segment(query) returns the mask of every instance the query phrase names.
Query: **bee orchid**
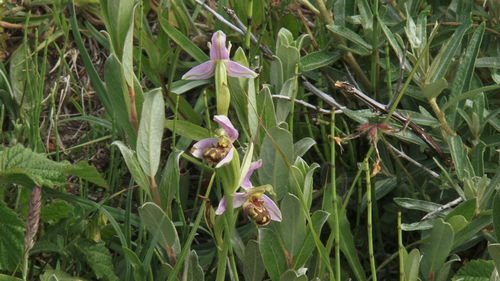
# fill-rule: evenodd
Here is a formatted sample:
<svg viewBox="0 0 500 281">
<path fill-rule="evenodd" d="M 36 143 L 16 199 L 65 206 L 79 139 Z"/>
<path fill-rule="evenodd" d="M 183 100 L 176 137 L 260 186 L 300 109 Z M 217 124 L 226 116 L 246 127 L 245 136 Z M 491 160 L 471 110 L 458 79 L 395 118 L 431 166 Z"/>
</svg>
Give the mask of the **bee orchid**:
<svg viewBox="0 0 500 281">
<path fill-rule="evenodd" d="M 234 194 L 233 208 L 242 207 L 243 211 L 253 219 L 258 226 L 264 226 L 270 223 L 271 220 L 278 221 L 282 221 L 282 214 L 275 202 L 271 198 L 264 194 L 266 192 L 272 191 L 272 187 L 269 185 L 254 187 L 250 181 L 250 178 L 254 171 L 262 166 L 262 160 L 260 160 L 252 163 L 246 176 L 241 185 L 245 192 L 238 192 Z M 227 205 L 226 197 L 224 196 L 220 202 L 215 214 L 220 215 L 226 211 Z"/>
<path fill-rule="evenodd" d="M 238 138 L 239 134 L 238 130 L 234 128 L 230 120 L 225 115 L 215 115 L 214 120 L 222 127 L 216 131 L 216 138 L 209 138 L 201 140 L 194 144 L 191 150 L 191 154 L 197 158 L 204 159 L 207 163 L 212 165 L 215 164 L 215 168 L 221 167 L 230 163 L 233 158 L 234 152 L 233 142 Z"/>
<path fill-rule="evenodd" d="M 232 77 L 240 77 L 253 78 L 258 77 L 256 73 L 250 69 L 234 61 L 230 60 L 229 56 L 231 45 L 229 42 L 229 47 L 226 47 L 226 35 L 222 31 L 218 31 L 213 34 L 211 41 L 211 45 L 209 42 L 210 54 L 210 60 L 194 67 L 182 76 L 182 79 L 189 80 L 207 79 L 215 75 L 216 65 L 219 64 L 224 65 L 228 75 Z"/>
</svg>

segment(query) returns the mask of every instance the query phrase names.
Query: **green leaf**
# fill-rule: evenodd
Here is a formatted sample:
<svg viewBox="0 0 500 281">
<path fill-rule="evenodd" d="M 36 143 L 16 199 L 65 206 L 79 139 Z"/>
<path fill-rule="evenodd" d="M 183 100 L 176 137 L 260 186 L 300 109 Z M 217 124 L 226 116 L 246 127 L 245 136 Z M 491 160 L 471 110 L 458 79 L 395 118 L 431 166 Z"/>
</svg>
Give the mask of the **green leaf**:
<svg viewBox="0 0 500 281">
<path fill-rule="evenodd" d="M 209 60 L 209 57 L 197 46 L 188 38 L 181 32 L 168 22 L 166 18 L 162 17 L 160 21 L 161 26 L 164 31 L 175 43 L 185 51 L 198 62 L 201 63 Z"/>
<path fill-rule="evenodd" d="M 23 221 L 17 217 L 16 213 L 5 205 L 1 200 L 0 203 L 0 227 L 1 231 L 0 240 L 0 270 L 14 271 L 20 264 L 24 249 L 24 235 L 25 225 Z"/>
<path fill-rule="evenodd" d="M 473 198 L 463 202 L 456 207 L 447 215 L 445 220 L 452 217 L 453 216 L 459 215 L 464 217 L 467 221 L 469 221 L 474 217 L 476 209 L 476 198 Z"/>
<path fill-rule="evenodd" d="M 165 106 L 161 89 L 153 89 L 145 97 L 138 134 L 137 143 L 137 155 L 140 164 L 146 174 L 151 177 L 155 176 L 159 166 L 161 150 L 161 146 L 165 117 Z"/>
<path fill-rule="evenodd" d="M 373 27 L 373 15 L 368 1 L 366 0 L 358 0 L 354 2 L 356 2 L 361 18 L 361 23 L 363 27 L 364 30 L 368 31 L 372 31 Z"/>
<path fill-rule="evenodd" d="M 445 110 L 456 105 L 459 102 L 465 99 L 471 99 L 484 92 L 496 90 L 500 88 L 500 85 L 496 84 L 497 85 L 491 85 L 478 88 L 462 93 L 449 99 L 442 108 L 442 110 Z"/>
<path fill-rule="evenodd" d="M 419 250 L 415 248 L 408 255 L 405 261 L 404 267 L 405 279 L 403 280 L 410 281 L 415 281 L 419 280 L 418 276 L 420 265 L 421 256 Z"/>
<path fill-rule="evenodd" d="M 330 65 L 337 61 L 342 55 L 339 51 L 333 52 L 322 50 L 323 51 L 312 52 L 303 57 L 301 57 L 300 61 L 301 71 L 306 72 Z"/>
<path fill-rule="evenodd" d="M 463 37 L 466 31 L 470 28 L 470 24 L 463 24 L 457 28 L 455 32 L 449 40 L 448 39 L 440 50 L 438 54 L 434 59 L 426 75 L 426 80 L 425 84 L 430 84 L 444 77 L 452 61 L 453 57 L 459 48 Z"/>
<path fill-rule="evenodd" d="M 471 177 L 475 175 L 469 158 L 467 154 L 467 150 L 465 149 L 460 136 L 451 136 L 449 143 L 450 147 L 450 151 L 457 175 L 460 180 L 464 180 L 466 178 Z"/>
<path fill-rule="evenodd" d="M 258 170 L 259 179 L 261 184 L 271 184 L 276 192 L 278 199 L 281 199 L 288 191 L 288 185 L 289 171 L 287 163 L 291 162 L 295 154 L 291 135 L 289 131 L 276 127 L 275 127 L 268 130 L 269 134 L 265 136 L 261 150 L 260 157 L 263 161 L 263 167 Z"/>
<path fill-rule="evenodd" d="M 125 257 L 128 262 L 132 265 L 134 277 L 136 281 L 146 280 L 147 275 L 137 254 L 128 248 L 122 246 L 122 250 Z"/>
<path fill-rule="evenodd" d="M 10 60 L 10 67 L 9 71 L 10 75 L 10 81 L 12 89 L 12 93 L 14 98 L 18 105 L 28 104 L 25 99 L 30 95 L 25 94 L 24 90 L 28 82 L 26 82 L 28 73 L 25 68 L 26 68 L 26 61 L 27 57 L 28 45 L 26 44 L 21 44 L 12 54 Z"/>
<path fill-rule="evenodd" d="M 70 217 L 73 212 L 74 208 L 73 205 L 72 205 L 65 201 L 61 200 L 54 200 L 54 201 L 50 203 L 43 206 L 42 209 L 41 214 L 41 218 L 43 222 L 51 222 L 56 223 L 62 219 Z"/>
<path fill-rule="evenodd" d="M 277 101 L 276 110 L 276 116 L 278 123 L 281 122 L 285 122 L 291 110 L 291 101 L 285 100 L 281 100 L 281 99 Z M 280 94 L 280 95 L 285 96 L 292 98 L 294 92 L 297 91 L 296 86 L 296 78 L 293 77 L 287 80 L 286 80 L 281 89 Z"/>
<path fill-rule="evenodd" d="M 303 245 L 307 233 L 306 226 L 306 221 L 302 206 L 300 200 L 296 196 L 289 193 L 290 194 L 286 194 L 281 202 L 281 209 L 283 217 L 280 227 L 285 248 L 294 259 L 295 256 Z"/>
<path fill-rule="evenodd" d="M 78 243 L 78 248 L 84 256 L 86 261 L 93 271 L 96 277 L 100 279 L 111 281 L 119 280 L 114 271 L 113 266 L 111 255 L 109 251 L 106 247 L 104 242 L 98 243 L 88 240 L 83 240 Z"/>
<path fill-rule="evenodd" d="M 133 28 L 133 24 L 134 20 L 133 16 L 134 12 L 134 0 L 101 0 L 101 6 L 107 30 L 110 35 L 113 46 L 114 52 L 116 52 L 120 58 L 123 54 L 123 50 L 126 43 L 128 34 L 130 29 Z"/>
<path fill-rule="evenodd" d="M 472 37 L 468 42 L 467 48 L 464 54 L 461 58 L 460 63 L 456 72 L 455 77 L 451 86 L 450 100 L 452 100 L 460 95 L 465 92 L 469 90 L 477 56 L 478 55 L 484 32 L 485 28 L 485 24 L 484 22 L 477 28 L 476 28 Z M 456 109 L 453 107 L 450 108 L 450 115 L 446 116 L 453 124 L 455 121 Z M 442 110 L 445 110 L 444 106 Z M 448 100 L 447 104 L 450 102 Z"/>
<path fill-rule="evenodd" d="M 341 208 L 341 206 L 339 203 L 338 210 L 339 218 L 340 240 L 340 249 L 347 260 L 357 280 L 362 281 L 367 280 L 364 270 L 358 255 L 354 241 L 354 237 L 352 233 L 349 221 L 346 214 L 346 210 Z M 334 215 L 329 218 L 333 221 Z"/>
<path fill-rule="evenodd" d="M 97 170 L 94 166 L 89 165 L 86 161 L 81 161 L 74 165 L 70 166 L 65 169 L 65 173 L 67 174 L 76 176 L 93 183 L 97 185 L 105 188 L 109 188 L 109 184 L 107 182 Z"/>
<path fill-rule="evenodd" d="M 130 104 L 129 91 L 125 79 L 122 64 L 119 60 L 116 55 L 112 54 L 106 59 L 104 66 L 104 75 L 106 95 L 110 100 L 110 108 L 106 108 L 107 111 L 116 125 L 124 131 L 134 144 L 137 137 L 136 132 L 130 121 Z"/>
<path fill-rule="evenodd" d="M 259 249 L 261 253 L 263 261 L 268 273 L 269 277 L 274 281 L 278 281 L 282 273 L 286 271 L 287 267 L 287 263 L 283 248 L 277 236 L 273 230 L 268 228 L 259 228 Z"/>
<path fill-rule="evenodd" d="M 165 120 L 165 127 L 173 132 L 175 127 L 176 134 L 196 141 L 211 137 L 209 130 L 185 120 Z"/>
<path fill-rule="evenodd" d="M 0 274 L 0 281 L 23 281 L 22 279 L 15 277 L 3 274 Z M 41 281 L 46 281 L 42 279 Z"/>
<path fill-rule="evenodd" d="M 181 196 L 178 194 L 179 190 L 180 171 L 179 164 L 180 158 L 184 151 L 176 151 L 171 153 L 170 153 L 165 166 L 162 173 L 161 179 L 159 185 L 159 189 L 161 194 L 162 204 L 164 206 L 169 206 L 175 196 Z"/>
<path fill-rule="evenodd" d="M 173 223 L 167 216 L 160 207 L 155 204 L 151 202 L 147 202 L 139 208 L 139 214 L 142 221 L 148 230 L 154 237 L 158 237 L 158 242 L 161 247 L 165 249 L 169 256 L 175 256 L 180 253 L 181 248 L 179 238 L 177 232 Z"/>
<path fill-rule="evenodd" d="M 495 231 L 495 235 L 497 239 L 497 241 L 500 241 L 500 193 L 497 189 L 497 191 L 494 197 L 493 206 L 493 226 Z"/>
<path fill-rule="evenodd" d="M 148 178 L 144 171 L 142 169 L 140 165 L 135 152 L 130 149 L 124 144 L 120 141 L 116 141 L 111 144 L 115 144 L 119 148 L 131 175 L 135 182 L 142 188 L 146 191 L 150 193 L 150 186 Z"/>
<path fill-rule="evenodd" d="M 243 265 L 243 274 L 245 278 L 245 281 L 262 281 L 264 277 L 265 271 L 264 265 L 258 246 L 259 246 L 258 242 L 254 240 L 250 240 L 247 245 L 245 249 L 245 259 Z"/>
<path fill-rule="evenodd" d="M 297 269 L 301 267 L 310 259 L 313 252 L 315 248 L 315 244 L 313 236 L 311 232 L 307 230 L 307 233 L 301 248 L 295 256 L 294 261 L 293 268 Z M 320 233 L 323 226 L 327 220 L 330 214 L 321 210 L 317 210 L 319 211 L 314 212 L 311 218 L 313 225 L 314 230 L 318 233 Z"/>
<path fill-rule="evenodd" d="M 189 255 L 188 260 L 188 261 L 185 265 L 185 269 L 184 269 L 187 273 L 184 280 L 189 281 L 204 281 L 205 279 L 203 270 L 199 263 L 198 258 L 196 251 L 192 250 L 191 251 Z"/>
<path fill-rule="evenodd" d="M 448 84 L 448 83 L 445 78 L 441 78 L 424 87 L 423 92 L 424 96 L 428 99 L 429 99 L 435 98 L 440 95 L 443 90 L 447 88 Z"/>
<path fill-rule="evenodd" d="M 452 248 L 454 237 L 454 233 L 450 223 L 445 223 L 442 219 L 438 219 L 434 221 L 434 226 L 431 232 L 429 242 L 422 247 L 423 255 L 421 267 L 422 273 L 425 278 L 432 279 L 431 276 L 436 276 L 437 272 L 442 266 L 446 260 Z"/>
<path fill-rule="evenodd" d="M 472 260 L 460 268 L 460 270 L 453 276 L 452 281 L 489 281 L 492 273 L 494 269 L 494 265 L 491 261 L 481 260 Z"/>
<path fill-rule="evenodd" d="M 299 50 L 295 47 L 291 46 L 281 46 L 276 49 L 276 54 L 280 59 L 282 64 L 283 74 L 283 80 L 287 80 L 294 77 L 296 75 L 297 65 L 300 60 L 300 54 Z"/>
<path fill-rule="evenodd" d="M 171 92 L 179 95 L 187 92 L 195 88 L 206 85 L 211 83 L 212 81 L 208 79 L 204 79 L 206 80 L 180 80 L 173 82 L 170 91 Z"/>
<path fill-rule="evenodd" d="M 264 124 L 263 125 L 264 128 L 271 128 L 277 126 L 277 120 L 275 110 L 274 103 L 272 99 L 270 88 L 268 86 L 264 86 L 257 97 L 258 112 L 258 116 L 261 116 Z M 265 132 L 262 128 L 261 132 Z"/>
<path fill-rule="evenodd" d="M 418 210 L 426 212 L 430 212 L 434 211 L 440 207 L 442 205 L 427 201 L 409 198 L 394 198 L 395 203 L 402 207 L 407 209 Z"/>
<path fill-rule="evenodd" d="M 488 245 L 488 252 L 492 258 L 497 271 L 500 271 L 500 245 L 499 243 L 496 243 Z"/>
<path fill-rule="evenodd" d="M 67 181 L 64 173 L 69 164 L 66 162 L 55 162 L 48 159 L 42 154 L 36 153 L 19 144 L 0 152 L 0 180 L 4 183 L 20 183 L 28 184 L 28 188 L 33 184 L 44 186 L 52 187 L 56 185 L 64 185 Z M 15 182 L 16 178 L 22 181 L 20 182 Z"/>
<path fill-rule="evenodd" d="M 346 27 L 333 24 L 331 24 L 326 26 L 328 30 L 329 30 L 333 33 L 338 35 L 354 43 L 358 46 L 359 46 L 368 51 L 371 51 L 372 47 L 369 43 L 364 40 L 360 35 Z"/>
<path fill-rule="evenodd" d="M 500 69 L 500 57 L 484 57 L 480 58 L 477 58 L 475 62 L 475 67 L 480 68 L 489 68 Z"/>
<path fill-rule="evenodd" d="M 316 144 L 316 141 L 313 139 L 309 137 L 306 137 L 298 141 L 294 144 L 294 149 L 296 156 L 297 157 L 301 157 L 311 148 Z"/>
</svg>

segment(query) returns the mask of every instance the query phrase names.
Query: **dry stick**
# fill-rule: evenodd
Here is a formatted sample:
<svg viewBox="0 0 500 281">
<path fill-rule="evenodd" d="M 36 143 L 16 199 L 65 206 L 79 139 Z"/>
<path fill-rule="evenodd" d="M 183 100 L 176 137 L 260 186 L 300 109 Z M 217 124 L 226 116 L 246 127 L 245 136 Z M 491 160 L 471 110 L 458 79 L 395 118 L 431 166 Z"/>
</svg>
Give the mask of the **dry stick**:
<svg viewBox="0 0 500 281">
<path fill-rule="evenodd" d="M 333 112 L 330 110 L 324 109 L 306 102 L 302 100 L 295 99 L 294 102 L 307 108 L 309 108 L 315 110 L 322 114 L 330 114 Z M 283 99 L 283 100 L 292 101 L 292 98 L 287 96 L 281 95 L 272 95 L 272 98 Z M 344 112 L 341 110 L 335 110 L 335 113 L 337 114 L 341 114 Z"/>
<path fill-rule="evenodd" d="M 394 112 L 391 117 L 402 124 L 409 127 L 430 147 L 435 151 L 438 155 L 447 165 L 451 164 L 448 158 L 440 147 L 431 135 L 422 128 L 413 122 L 407 117 L 406 117 L 401 114 Z M 387 114 L 388 110 L 386 106 L 376 101 L 369 97 L 358 89 L 346 82 L 337 81 L 336 86 L 341 89 L 367 104 L 370 107 L 376 111 L 382 113 Z"/>
<path fill-rule="evenodd" d="M 386 144 L 388 148 L 401 157 L 405 159 L 416 166 L 422 169 L 426 172 L 430 174 L 432 176 L 436 178 L 439 178 L 440 176 L 439 174 L 433 171 L 426 167 L 422 164 L 418 162 L 406 154 L 402 151 L 399 150 L 392 145 L 387 141 L 384 138 L 384 143 Z"/>
<path fill-rule="evenodd" d="M 425 215 L 421 220 L 422 221 L 427 219 L 444 210 L 452 207 L 457 205 L 463 201 L 463 199 L 462 197 L 458 197 L 458 198 L 446 204 L 439 207 L 435 210 Z"/>
</svg>

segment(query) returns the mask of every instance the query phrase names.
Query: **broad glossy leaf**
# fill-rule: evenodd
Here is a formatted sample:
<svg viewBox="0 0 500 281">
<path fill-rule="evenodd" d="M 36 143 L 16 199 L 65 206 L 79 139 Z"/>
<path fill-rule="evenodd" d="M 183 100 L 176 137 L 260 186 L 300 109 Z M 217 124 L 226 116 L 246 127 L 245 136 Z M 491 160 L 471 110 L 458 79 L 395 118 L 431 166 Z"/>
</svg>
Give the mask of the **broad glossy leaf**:
<svg viewBox="0 0 500 281">
<path fill-rule="evenodd" d="M 60 270 L 46 269 L 42 275 L 40 275 L 40 280 L 43 281 L 83 281 L 87 280 L 80 277 L 74 277 Z M 12 280 L 8 279 L 4 280 L 0 278 L 1 281 L 15 281 L 13 278 Z"/>
<path fill-rule="evenodd" d="M 442 205 L 427 201 L 409 198 L 394 198 L 395 203 L 402 207 L 407 209 L 418 210 L 426 212 L 430 212 L 434 211 L 440 207 Z"/>
<path fill-rule="evenodd" d="M 309 137 L 306 137 L 298 141 L 294 144 L 294 148 L 296 155 L 296 157 L 301 157 L 311 148 L 316 144 L 316 141 L 313 139 Z"/>
<path fill-rule="evenodd" d="M 499 243 L 496 243 L 488 245 L 488 252 L 492 258 L 494 262 L 494 264 L 498 272 L 500 269 L 500 245 Z"/>
<path fill-rule="evenodd" d="M 297 269 L 301 267 L 310 259 L 313 252 L 315 248 L 314 240 L 312 235 L 308 228 L 307 234 L 303 244 L 296 256 L 294 260 L 294 264 L 293 268 Z M 327 220 L 330 214 L 321 210 L 317 210 L 319 211 L 314 212 L 311 218 L 313 223 L 313 227 L 316 233 L 320 233 L 323 226 Z"/>
<path fill-rule="evenodd" d="M 103 177 L 97 170 L 94 166 L 88 164 L 87 162 L 82 161 L 70 166 L 65 169 L 65 173 L 68 174 L 80 177 L 81 178 L 102 187 L 109 188 L 109 185 Z"/>
</svg>

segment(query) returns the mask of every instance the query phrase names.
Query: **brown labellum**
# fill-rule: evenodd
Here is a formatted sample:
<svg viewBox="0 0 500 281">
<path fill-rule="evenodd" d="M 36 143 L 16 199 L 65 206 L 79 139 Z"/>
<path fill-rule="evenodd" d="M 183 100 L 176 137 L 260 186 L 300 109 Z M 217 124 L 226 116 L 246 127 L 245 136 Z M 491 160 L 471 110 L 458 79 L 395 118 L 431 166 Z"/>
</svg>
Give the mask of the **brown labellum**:
<svg viewBox="0 0 500 281">
<path fill-rule="evenodd" d="M 208 148 L 203 154 L 203 158 L 207 163 L 212 164 L 216 164 L 218 163 L 227 156 L 233 145 L 229 142 L 219 141 L 217 144 L 212 147 Z"/>
<path fill-rule="evenodd" d="M 253 200 L 246 202 L 243 206 L 243 208 L 244 212 L 252 218 L 258 226 L 265 226 L 269 224 L 271 220 L 271 217 L 268 210 L 266 208 L 262 203 L 263 202 L 257 199 L 253 199 Z"/>
</svg>

